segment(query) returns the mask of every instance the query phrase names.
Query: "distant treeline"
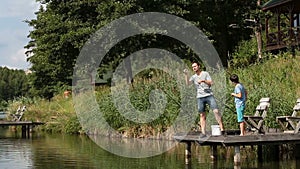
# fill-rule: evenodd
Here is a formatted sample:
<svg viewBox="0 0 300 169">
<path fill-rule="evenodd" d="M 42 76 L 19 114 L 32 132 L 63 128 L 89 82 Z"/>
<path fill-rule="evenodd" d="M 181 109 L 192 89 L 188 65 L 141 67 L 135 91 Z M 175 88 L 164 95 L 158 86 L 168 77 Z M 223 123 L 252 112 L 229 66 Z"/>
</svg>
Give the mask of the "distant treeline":
<svg viewBox="0 0 300 169">
<path fill-rule="evenodd" d="M 0 108 L 1 110 L 4 106 L 5 107 L 6 102 L 13 99 L 17 97 L 26 96 L 30 95 L 29 94 L 30 86 L 29 87 L 28 77 L 25 72 L 24 70 L 10 69 L 6 67 L 0 67 L 0 104 L 1 102 Z"/>
</svg>

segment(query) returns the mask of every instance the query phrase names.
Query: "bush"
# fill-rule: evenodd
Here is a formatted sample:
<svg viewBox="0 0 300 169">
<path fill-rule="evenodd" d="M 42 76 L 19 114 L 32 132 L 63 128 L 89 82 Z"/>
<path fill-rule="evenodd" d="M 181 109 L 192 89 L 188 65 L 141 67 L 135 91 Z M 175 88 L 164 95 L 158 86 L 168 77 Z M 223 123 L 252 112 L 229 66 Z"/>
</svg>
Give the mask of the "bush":
<svg viewBox="0 0 300 169">
<path fill-rule="evenodd" d="M 290 55 L 284 54 L 268 60 L 263 63 L 249 66 L 246 68 L 240 68 L 229 70 L 226 75 L 226 86 L 225 91 L 214 90 L 216 98 L 218 102 L 224 102 L 225 106 L 223 113 L 223 120 L 226 129 L 238 129 L 233 99 L 230 95 L 234 88 L 229 81 L 230 74 L 235 73 L 239 75 L 241 83 L 244 84 L 248 92 L 248 96 L 246 114 L 253 115 L 256 107 L 261 97 L 271 97 L 271 105 L 265 122 L 268 127 L 279 127 L 276 122 L 275 117 L 281 115 L 290 115 L 296 99 L 300 97 L 300 78 L 299 74 L 300 70 L 300 57 L 291 57 Z M 157 89 L 164 91 L 167 102 L 165 111 L 156 119 L 148 123 L 136 123 L 126 118 L 119 113 L 112 99 L 110 86 L 97 87 L 95 92 L 97 101 L 101 112 L 102 112 L 106 122 L 115 130 L 124 135 L 135 137 L 148 137 L 157 136 L 168 129 L 172 125 L 180 110 L 181 104 L 194 108 L 189 109 L 189 112 L 184 112 L 188 116 L 198 115 L 196 111 L 196 103 L 194 97 L 187 99 L 188 103 L 181 103 L 180 98 L 180 92 L 174 79 L 167 74 L 159 71 L 152 71 L 151 77 L 143 75 L 136 78 L 130 89 L 129 96 L 132 105 L 138 110 L 142 112 L 150 107 L 149 96 L 152 90 Z M 46 124 L 38 127 L 41 129 L 49 132 L 76 133 L 83 131 L 87 133 L 101 133 L 102 124 L 95 121 L 99 116 L 99 112 L 92 112 L 95 114 L 85 114 L 85 118 L 89 118 L 87 122 L 87 127 L 82 129 L 75 112 L 72 97 L 66 98 L 61 94 L 56 96 L 50 101 L 38 98 L 31 99 L 21 98 L 9 102 L 8 110 L 14 113 L 18 106 L 25 104 L 27 110 L 23 119 L 28 120 L 45 122 Z M 225 75 L 215 74 L 212 73 L 212 77 L 216 82 Z M 193 92 L 193 87 L 191 86 L 183 90 L 183 92 Z M 214 88 L 220 88 L 223 84 L 215 83 Z M 117 98 L 122 103 L 123 96 L 120 93 Z M 224 91 L 226 95 L 225 99 L 220 97 Z M 87 107 L 91 98 L 86 98 Z M 194 125 L 197 125 L 199 118 L 194 121 Z M 93 129 L 91 132 L 87 129 Z M 213 112 L 208 115 L 212 116 Z"/>
<path fill-rule="evenodd" d="M 270 127 L 278 127 L 275 117 L 281 115 L 291 115 L 292 109 L 295 104 L 296 99 L 300 96 L 300 86 L 299 88 L 300 78 L 299 74 L 300 70 L 300 58 L 287 57 L 278 56 L 277 58 L 273 58 L 266 62 L 259 65 L 252 65 L 245 69 L 236 69 L 231 71 L 230 73 L 235 73 L 239 75 L 240 81 L 244 84 L 247 89 L 248 93 L 248 99 L 247 103 L 246 114 L 253 115 L 256 107 L 261 97 L 271 97 L 271 104 L 266 121 L 266 125 Z"/>
<path fill-rule="evenodd" d="M 80 132 L 81 128 L 81 126 L 76 115 L 74 115 L 68 119 L 65 125 L 64 129 L 64 133 L 72 134 L 76 134 Z"/>
<path fill-rule="evenodd" d="M 257 43 L 255 38 L 251 38 L 253 39 L 241 41 L 235 50 L 232 54 L 231 59 L 228 64 L 232 67 L 237 68 L 242 68 L 250 65 L 256 62 L 257 60 L 257 51 L 258 53 L 257 47 Z"/>
</svg>

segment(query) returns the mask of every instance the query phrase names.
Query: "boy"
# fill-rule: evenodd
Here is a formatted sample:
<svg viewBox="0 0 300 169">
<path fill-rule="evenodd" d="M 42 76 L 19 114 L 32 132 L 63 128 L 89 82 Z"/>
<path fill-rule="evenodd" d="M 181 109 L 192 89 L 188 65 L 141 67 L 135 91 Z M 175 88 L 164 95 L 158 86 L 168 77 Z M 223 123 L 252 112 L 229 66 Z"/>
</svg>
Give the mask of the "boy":
<svg viewBox="0 0 300 169">
<path fill-rule="evenodd" d="M 235 93 L 231 93 L 231 96 L 235 97 L 234 98 L 236 109 L 237 114 L 237 118 L 240 128 L 240 136 L 244 136 L 245 134 L 245 127 L 244 116 L 244 112 L 246 105 L 247 93 L 245 87 L 239 81 L 239 77 L 235 74 L 233 74 L 230 78 L 231 82 L 235 85 L 234 92 Z"/>
</svg>

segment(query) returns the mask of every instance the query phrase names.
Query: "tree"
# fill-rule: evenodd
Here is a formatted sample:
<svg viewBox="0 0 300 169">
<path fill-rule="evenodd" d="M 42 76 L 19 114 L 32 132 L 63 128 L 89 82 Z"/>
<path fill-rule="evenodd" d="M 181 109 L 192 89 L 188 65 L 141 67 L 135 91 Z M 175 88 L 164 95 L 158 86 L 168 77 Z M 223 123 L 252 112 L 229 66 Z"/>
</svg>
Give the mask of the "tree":
<svg viewBox="0 0 300 169">
<path fill-rule="evenodd" d="M 30 32 L 29 36 L 32 40 L 27 44 L 28 53 L 32 53 L 28 59 L 32 64 L 31 70 L 33 71 L 33 75 L 31 79 L 32 84 L 37 90 L 37 94 L 38 94 L 44 97 L 51 98 L 55 92 L 59 92 L 60 88 L 67 85 L 71 85 L 71 78 L 76 57 L 78 56 L 80 49 L 91 33 L 94 32 L 97 21 L 97 15 L 96 10 L 97 6 L 96 2 L 89 1 L 89 3 L 84 3 L 80 1 L 51 1 L 39 1 L 47 6 L 45 7 L 41 6 L 39 10 L 36 14 L 38 18 L 26 22 L 35 29 Z"/>
<path fill-rule="evenodd" d="M 17 70 L 9 69 L 6 67 L 0 67 L 0 78 L 1 76 L 0 83 L 0 102 L 3 101 L 7 102 L 8 101 L 14 99 L 15 97 L 28 96 L 30 95 L 29 91 L 30 87 L 28 81 L 28 77 L 23 70 Z"/>
<path fill-rule="evenodd" d="M 257 25 L 256 30 L 255 28 L 255 33 L 257 41 L 258 49 L 258 59 L 262 59 L 262 27 L 261 20 L 260 22 L 261 17 L 257 17 L 256 21 Z M 258 0 L 257 2 L 257 6 L 260 7 L 261 5 L 261 0 Z M 259 11 L 261 11 L 260 9 Z"/>
<path fill-rule="evenodd" d="M 36 0 L 44 5 L 36 12 L 37 18 L 26 22 L 34 29 L 28 35 L 31 39 L 26 48 L 30 54 L 28 59 L 32 64 L 33 75 L 31 81 L 38 94 L 44 97 L 50 98 L 61 89 L 70 85 L 73 72 L 73 67 L 82 47 L 91 34 L 100 28 L 114 20 L 127 15 L 140 12 L 162 12 L 176 15 L 192 22 L 202 30 L 212 41 L 220 55 L 225 66 L 226 64 L 228 51 L 233 49 L 238 42 L 249 37 L 249 31 L 236 31 L 232 37 L 228 25 L 233 22 L 241 22 L 245 18 L 244 14 L 253 8 L 253 2 L 236 0 L 218 1 L 211 1 L 199 0 L 191 1 L 173 0 L 169 1 L 157 0 L 104 0 L 100 1 L 94 0 L 83 1 L 79 0 Z M 171 38 L 165 37 L 158 35 L 138 35 L 140 36 L 131 37 L 117 44 L 106 56 L 101 67 L 98 72 L 100 76 L 108 70 L 112 70 L 120 63 L 121 59 L 136 51 L 146 48 L 153 47 L 159 47 L 170 51 L 184 58 L 189 60 L 193 59 L 194 54 L 187 46 Z M 128 70 L 128 76 L 130 76 L 130 70 Z"/>
</svg>

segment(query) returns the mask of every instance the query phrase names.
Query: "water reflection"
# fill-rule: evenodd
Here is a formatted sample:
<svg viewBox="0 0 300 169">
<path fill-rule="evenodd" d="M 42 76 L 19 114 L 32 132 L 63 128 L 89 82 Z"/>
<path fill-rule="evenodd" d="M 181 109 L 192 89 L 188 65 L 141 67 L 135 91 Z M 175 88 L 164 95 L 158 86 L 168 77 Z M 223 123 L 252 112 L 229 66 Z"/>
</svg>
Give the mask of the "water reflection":
<svg viewBox="0 0 300 169">
<path fill-rule="evenodd" d="M 258 163 L 256 155 L 256 148 L 246 147 L 241 149 L 241 166 L 233 166 L 233 157 L 234 149 L 228 147 L 226 148 L 223 147 L 218 149 L 217 162 L 210 158 L 210 147 L 200 147 L 192 144 L 192 155 L 190 159 L 186 159 L 185 154 L 185 144 L 180 144 L 166 152 L 152 157 L 144 158 L 129 158 L 118 156 L 104 150 L 91 140 L 88 136 L 66 135 L 55 135 L 38 133 L 34 133 L 30 139 L 21 139 L 20 134 L 14 132 L 9 129 L 0 128 L 0 169 L 7 169 L 15 168 L 22 169 L 48 169 L 75 168 L 80 169 L 86 168 L 105 169 L 134 168 L 141 169 L 139 168 L 194 169 L 253 169 L 268 168 L 277 169 L 281 168 L 290 169 L 295 169 L 299 168 L 299 161 L 283 159 L 279 162 L 266 159 L 264 163 Z M 116 140 L 120 142 L 130 142 L 129 145 L 133 145 L 132 142 L 137 142 L 138 147 L 151 149 L 150 145 L 155 148 L 159 148 L 174 143 L 157 142 L 157 145 L 153 144 L 149 144 L 149 140 L 142 141 L 126 139 L 127 140 Z M 102 141 L 109 145 L 111 140 L 104 137 Z M 130 149 L 121 151 L 127 151 L 135 147 L 130 147 Z M 97 138 L 98 141 L 102 139 Z"/>
<path fill-rule="evenodd" d="M 159 155 L 163 152 L 169 150 L 178 144 L 179 143 L 175 141 L 163 140 L 145 139 L 123 138 L 110 138 L 97 135 L 93 135 L 89 137 L 95 142 L 95 143 L 108 151 L 113 153 L 117 155 L 120 155 L 124 157 L 135 158 L 144 158 Z"/>
<path fill-rule="evenodd" d="M 9 139 L 7 140 L 0 139 L 0 164 L 1 168 L 12 168 L 12 166 L 19 169 L 23 168 L 27 166 L 31 166 L 33 162 L 32 161 L 32 154 L 31 149 L 28 143 L 24 142 L 21 140 L 13 141 Z"/>
</svg>

